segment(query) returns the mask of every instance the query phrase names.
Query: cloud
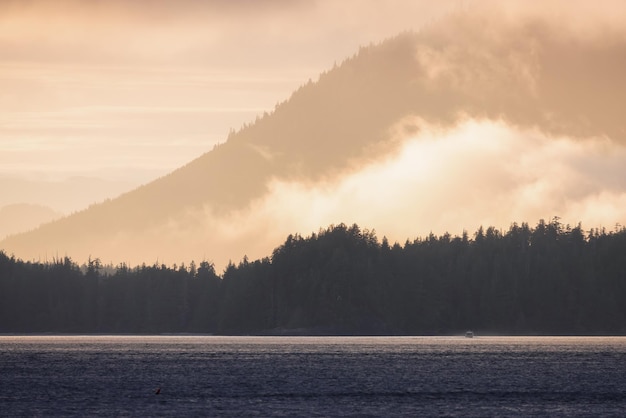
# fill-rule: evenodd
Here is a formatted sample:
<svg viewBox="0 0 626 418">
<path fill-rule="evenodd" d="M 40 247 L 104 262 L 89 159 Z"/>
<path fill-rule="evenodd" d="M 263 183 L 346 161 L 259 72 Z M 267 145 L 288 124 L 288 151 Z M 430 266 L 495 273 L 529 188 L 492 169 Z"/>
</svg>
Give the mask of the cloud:
<svg viewBox="0 0 626 418">
<path fill-rule="evenodd" d="M 454 13 L 418 34 L 418 47 L 415 52 L 418 68 L 414 83 L 420 83 L 427 100 L 420 116 L 427 117 L 458 112 L 492 119 L 503 118 L 509 123 L 522 127 L 537 126 L 543 131 L 551 134 L 582 137 L 606 135 L 615 140 L 626 141 L 620 98 L 626 95 L 626 85 L 620 81 L 626 69 L 626 25 L 618 26 L 603 7 L 603 13 L 589 13 L 584 21 L 579 19 L 568 20 L 569 16 L 579 16 L 587 8 L 550 8 L 540 13 L 533 7 L 529 6 L 508 14 L 497 8 L 480 13 Z M 624 16 L 624 7 L 617 7 L 614 16 Z"/>
<path fill-rule="evenodd" d="M 618 205 L 626 194 L 626 178 L 622 168 L 626 162 L 626 148 L 602 138 L 588 138 L 583 141 L 565 137 L 553 137 L 534 130 L 521 130 L 508 126 L 503 122 L 468 120 L 453 129 L 446 129 L 425 125 L 418 136 L 408 139 L 401 151 L 389 160 L 371 165 L 344 178 L 339 183 L 312 188 L 294 183 L 273 183 L 271 194 L 264 201 L 261 212 L 269 214 L 279 213 L 280 224 L 292 223 L 292 228 L 315 230 L 317 226 L 340 222 L 357 222 L 401 241 L 414 234 L 427 235 L 429 231 L 459 233 L 465 228 L 492 225 L 505 228 L 513 221 L 547 219 L 556 215 L 571 223 L 581 222 L 590 227 L 617 221 L 626 216 L 626 210 Z M 605 166 L 604 170 L 596 170 L 599 165 Z M 601 209 L 595 215 L 594 207 Z M 607 214 L 618 217 L 609 219 Z"/>
</svg>

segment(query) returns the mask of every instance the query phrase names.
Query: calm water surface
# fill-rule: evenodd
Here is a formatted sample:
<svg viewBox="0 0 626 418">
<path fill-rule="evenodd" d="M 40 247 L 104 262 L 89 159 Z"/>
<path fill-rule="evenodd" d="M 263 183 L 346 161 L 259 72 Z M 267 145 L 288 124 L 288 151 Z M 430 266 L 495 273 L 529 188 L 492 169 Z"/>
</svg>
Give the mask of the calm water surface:
<svg viewBox="0 0 626 418">
<path fill-rule="evenodd" d="M 591 416 L 626 416 L 626 338 L 618 337 L 446 337 L 299 337 L 117 336 L 0 336 L 0 416 L 428 416 Z"/>
</svg>

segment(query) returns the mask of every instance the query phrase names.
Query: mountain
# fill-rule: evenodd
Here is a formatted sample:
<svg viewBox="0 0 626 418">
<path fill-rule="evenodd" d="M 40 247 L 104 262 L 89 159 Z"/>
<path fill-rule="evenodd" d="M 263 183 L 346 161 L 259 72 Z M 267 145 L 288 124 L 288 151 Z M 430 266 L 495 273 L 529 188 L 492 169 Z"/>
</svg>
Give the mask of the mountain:
<svg viewBox="0 0 626 418">
<path fill-rule="evenodd" d="M 40 258 L 45 253 L 67 254 L 79 260 L 97 256 L 106 261 L 138 263 L 158 259 L 170 262 L 202 258 L 222 261 L 251 252 L 266 253 L 280 241 L 269 243 L 262 241 L 280 227 L 280 215 L 269 225 L 265 211 L 282 206 L 283 201 L 260 207 L 258 203 L 269 197 L 276 182 L 310 187 L 330 184 L 354 171 L 395 155 L 406 139 L 426 126 L 451 127 L 466 119 L 502 121 L 510 126 L 538 130 L 547 135 L 577 138 L 602 137 L 623 145 L 626 141 L 621 98 L 626 97 L 626 83 L 622 83 L 626 38 L 607 35 L 585 38 L 539 17 L 518 22 L 457 12 L 416 32 L 406 32 L 379 44 L 363 47 L 352 57 L 299 88 L 287 101 L 228 136 L 226 141 L 178 170 L 132 191 L 26 233 L 0 241 L 0 248 L 23 258 Z"/>
</svg>

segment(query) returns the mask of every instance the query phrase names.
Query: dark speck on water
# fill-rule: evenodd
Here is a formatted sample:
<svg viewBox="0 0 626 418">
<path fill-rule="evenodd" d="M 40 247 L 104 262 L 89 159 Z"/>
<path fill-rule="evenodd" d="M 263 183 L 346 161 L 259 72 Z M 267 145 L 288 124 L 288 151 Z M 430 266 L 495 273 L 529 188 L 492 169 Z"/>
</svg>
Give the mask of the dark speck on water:
<svg viewBox="0 0 626 418">
<path fill-rule="evenodd" d="M 626 338 L 618 337 L 414 337 L 280 337 L 130 336 L 0 336 L 0 416 L 347 416 L 618 416 L 626 412 Z"/>
</svg>

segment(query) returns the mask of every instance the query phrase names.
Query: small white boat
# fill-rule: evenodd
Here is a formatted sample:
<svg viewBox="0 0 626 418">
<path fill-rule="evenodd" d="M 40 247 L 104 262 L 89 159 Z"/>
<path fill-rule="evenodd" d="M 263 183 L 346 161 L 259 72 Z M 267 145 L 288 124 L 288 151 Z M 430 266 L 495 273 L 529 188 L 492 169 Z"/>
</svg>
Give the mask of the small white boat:
<svg viewBox="0 0 626 418">
<path fill-rule="evenodd" d="M 465 337 L 468 338 L 473 338 L 474 336 L 474 335 L 473 331 L 468 330 L 467 332 L 466 330 Z"/>
</svg>

